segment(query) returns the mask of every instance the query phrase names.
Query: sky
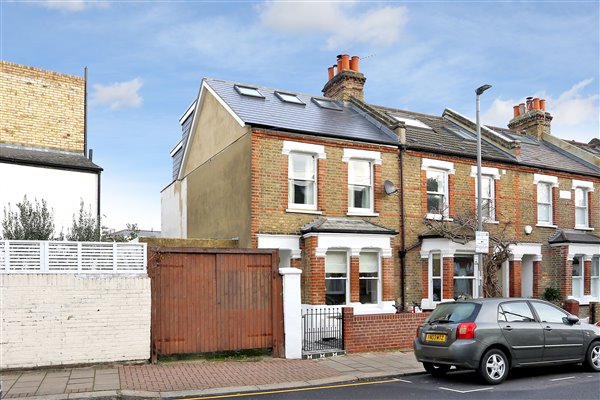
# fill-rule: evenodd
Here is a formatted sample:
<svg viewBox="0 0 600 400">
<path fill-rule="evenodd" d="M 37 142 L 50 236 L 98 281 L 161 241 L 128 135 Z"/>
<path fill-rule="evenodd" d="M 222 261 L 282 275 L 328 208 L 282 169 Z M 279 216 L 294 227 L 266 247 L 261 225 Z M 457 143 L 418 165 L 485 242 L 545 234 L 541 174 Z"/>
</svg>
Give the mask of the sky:
<svg viewBox="0 0 600 400">
<path fill-rule="evenodd" d="M 365 100 L 369 103 L 437 115 L 448 107 L 474 119 L 475 113 L 475 89 L 486 82 L 494 86 L 481 97 L 482 124 L 505 127 L 512 116 L 512 107 L 530 96 L 547 99 L 547 110 L 553 115 L 552 134 L 561 138 L 583 142 L 600 137 L 599 110 L 600 76 L 600 14 L 598 1 L 344 1 L 329 2 L 213 1 L 18 1 L 0 0 L 0 59 L 82 77 L 87 65 L 89 86 L 88 139 L 96 163 L 105 169 L 102 174 L 102 203 L 103 225 L 119 230 L 127 223 L 137 223 L 141 229 L 160 230 L 160 191 L 172 181 L 172 166 L 169 152 L 182 138 L 178 120 L 197 95 L 203 76 L 315 95 L 320 95 L 327 78 L 327 67 L 335 64 L 337 53 L 361 56 L 360 71 L 366 75 Z"/>
</svg>

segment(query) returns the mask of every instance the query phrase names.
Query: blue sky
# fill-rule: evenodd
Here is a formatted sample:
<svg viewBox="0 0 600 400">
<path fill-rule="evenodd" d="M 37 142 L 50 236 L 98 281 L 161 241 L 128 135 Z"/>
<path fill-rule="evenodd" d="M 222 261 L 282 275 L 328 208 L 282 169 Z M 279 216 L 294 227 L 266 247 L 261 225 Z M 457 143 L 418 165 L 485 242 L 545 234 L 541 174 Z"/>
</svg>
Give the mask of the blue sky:
<svg viewBox="0 0 600 400">
<path fill-rule="evenodd" d="M 89 71 L 90 99 L 88 133 L 95 160 L 102 168 L 103 211 L 106 225 L 118 229 L 132 221 L 144 229 L 160 229 L 160 190 L 171 182 L 170 150 L 180 139 L 179 118 L 196 96 L 202 77 L 212 77 L 319 95 L 327 77 L 327 69 L 341 52 L 362 57 L 360 70 L 366 75 L 365 100 L 371 103 L 438 115 L 447 107 L 474 117 L 474 89 L 486 82 L 494 86 L 482 96 L 482 123 L 504 127 L 512 116 L 512 107 L 529 95 L 547 99 L 547 110 L 553 114 L 552 133 L 558 137 L 586 142 L 600 135 L 599 117 L 600 53 L 600 17 L 598 1 L 501 1 L 308 2 L 106 1 L 1 1 L 1 59 L 79 76 L 87 64 Z"/>
</svg>

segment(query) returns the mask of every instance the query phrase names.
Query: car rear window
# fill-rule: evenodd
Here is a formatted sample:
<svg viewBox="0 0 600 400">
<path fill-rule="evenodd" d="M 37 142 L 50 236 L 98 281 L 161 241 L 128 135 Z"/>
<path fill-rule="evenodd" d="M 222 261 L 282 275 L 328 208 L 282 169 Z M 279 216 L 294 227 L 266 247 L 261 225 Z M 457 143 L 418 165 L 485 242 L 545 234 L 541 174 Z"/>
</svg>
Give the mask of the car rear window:
<svg viewBox="0 0 600 400">
<path fill-rule="evenodd" d="M 436 321 L 441 322 L 471 322 L 475 320 L 480 307 L 480 305 L 476 303 L 442 303 L 435 308 L 430 316 L 425 322 L 432 322 Z"/>
</svg>

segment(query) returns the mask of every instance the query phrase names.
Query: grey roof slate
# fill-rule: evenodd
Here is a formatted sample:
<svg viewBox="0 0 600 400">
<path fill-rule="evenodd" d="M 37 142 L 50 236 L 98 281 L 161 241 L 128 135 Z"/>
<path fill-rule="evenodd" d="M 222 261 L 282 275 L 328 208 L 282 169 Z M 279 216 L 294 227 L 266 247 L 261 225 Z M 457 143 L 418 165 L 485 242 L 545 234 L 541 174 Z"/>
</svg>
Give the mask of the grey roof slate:
<svg viewBox="0 0 600 400">
<path fill-rule="evenodd" d="M 398 233 L 392 229 L 381 226 L 361 219 L 343 218 L 319 218 L 302 227 L 301 231 L 303 234 L 312 232 L 347 233 L 380 234 L 395 235 Z"/>
<path fill-rule="evenodd" d="M 342 110 L 334 110 L 322 108 L 312 101 L 313 97 L 319 98 L 321 97 L 298 93 L 292 93 L 305 103 L 304 105 L 285 102 L 275 95 L 275 89 L 208 78 L 204 81 L 218 94 L 245 123 L 252 125 L 293 131 L 322 136 L 393 145 L 398 145 L 398 137 L 386 127 L 369 122 L 364 113 L 349 102 L 337 102 Z M 260 98 L 242 95 L 234 88 L 236 84 L 243 86 L 249 86 L 257 88 L 265 98 Z M 286 93 L 290 91 L 280 91 Z"/>
<path fill-rule="evenodd" d="M 55 167 L 66 169 L 89 171 L 98 172 L 104 170 L 91 161 L 82 154 L 64 152 L 48 150 L 25 148 L 13 146 L 0 145 L 0 161 L 18 164 L 34 165 L 38 166 Z"/>
<path fill-rule="evenodd" d="M 584 231 L 570 230 L 564 229 L 566 230 L 557 230 L 548 240 L 549 244 L 568 243 L 596 244 L 600 244 L 600 237 Z"/>
</svg>

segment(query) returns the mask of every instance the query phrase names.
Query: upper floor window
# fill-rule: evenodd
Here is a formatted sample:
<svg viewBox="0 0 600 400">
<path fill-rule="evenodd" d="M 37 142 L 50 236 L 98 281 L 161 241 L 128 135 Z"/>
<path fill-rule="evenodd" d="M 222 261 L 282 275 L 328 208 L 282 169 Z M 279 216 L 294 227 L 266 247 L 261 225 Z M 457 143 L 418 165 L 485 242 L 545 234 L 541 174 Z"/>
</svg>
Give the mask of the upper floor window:
<svg viewBox="0 0 600 400">
<path fill-rule="evenodd" d="M 430 169 L 426 171 L 427 177 L 427 212 L 431 214 L 441 214 L 448 215 L 448 185 L 447 183 L 448 179 L 446 171 Z"/>
<path fill-rule="evenodd" d="M 481 196 L 482 200 L 482 216 L 484 220 L 491 221 L 495 221 L 495 189 L 494 180 L 492 176 L 484 175 L 482 178 L 482 192 Z"/>
<path fill-rule="evenodd" d="M 316 209 L 317 199 L 316 158 L 314 154 L 298 153 L 290 153 L 289 158 L 289 171 L 288 169 L 289 195 L 288 202 L 290 208 L 312 209 Z"/>
<path fill-rule="evenodd" d="M 537 184 L 537 205 L 538 223 L 552 225 L 552 183 L 541 182 Z"/>
<path fill-rule="evenodd" d="M 349 204 L 349 212 L 373 211 L 373 167 L 371 161 L 365 160 L 351 159 L 348 164 L 348 182 Z"/>
<path fill-rule="evenodd" d="M 347 300 L 347 281 L 348 271 L 347 253 L 344 251 L 327 251 L 325 258 L 325 289 L 326 305 L 339 305 L 346 304 Z"/>
<path fill-rule="evenodd" d="M 586 188 L 577 187 L 575 190 L 575 228 L 589 228 L 588 196 L 588 192 Z"/>
<path fill-rule="evenodd" d="M 534 174 L 533 183 L 537 185 L 537 225 L 553 225 L 553 195 L 552 191 L 553 187 L 558 187 L 558 179 L 557 177 L 538 174 Z"/>
</svg>

